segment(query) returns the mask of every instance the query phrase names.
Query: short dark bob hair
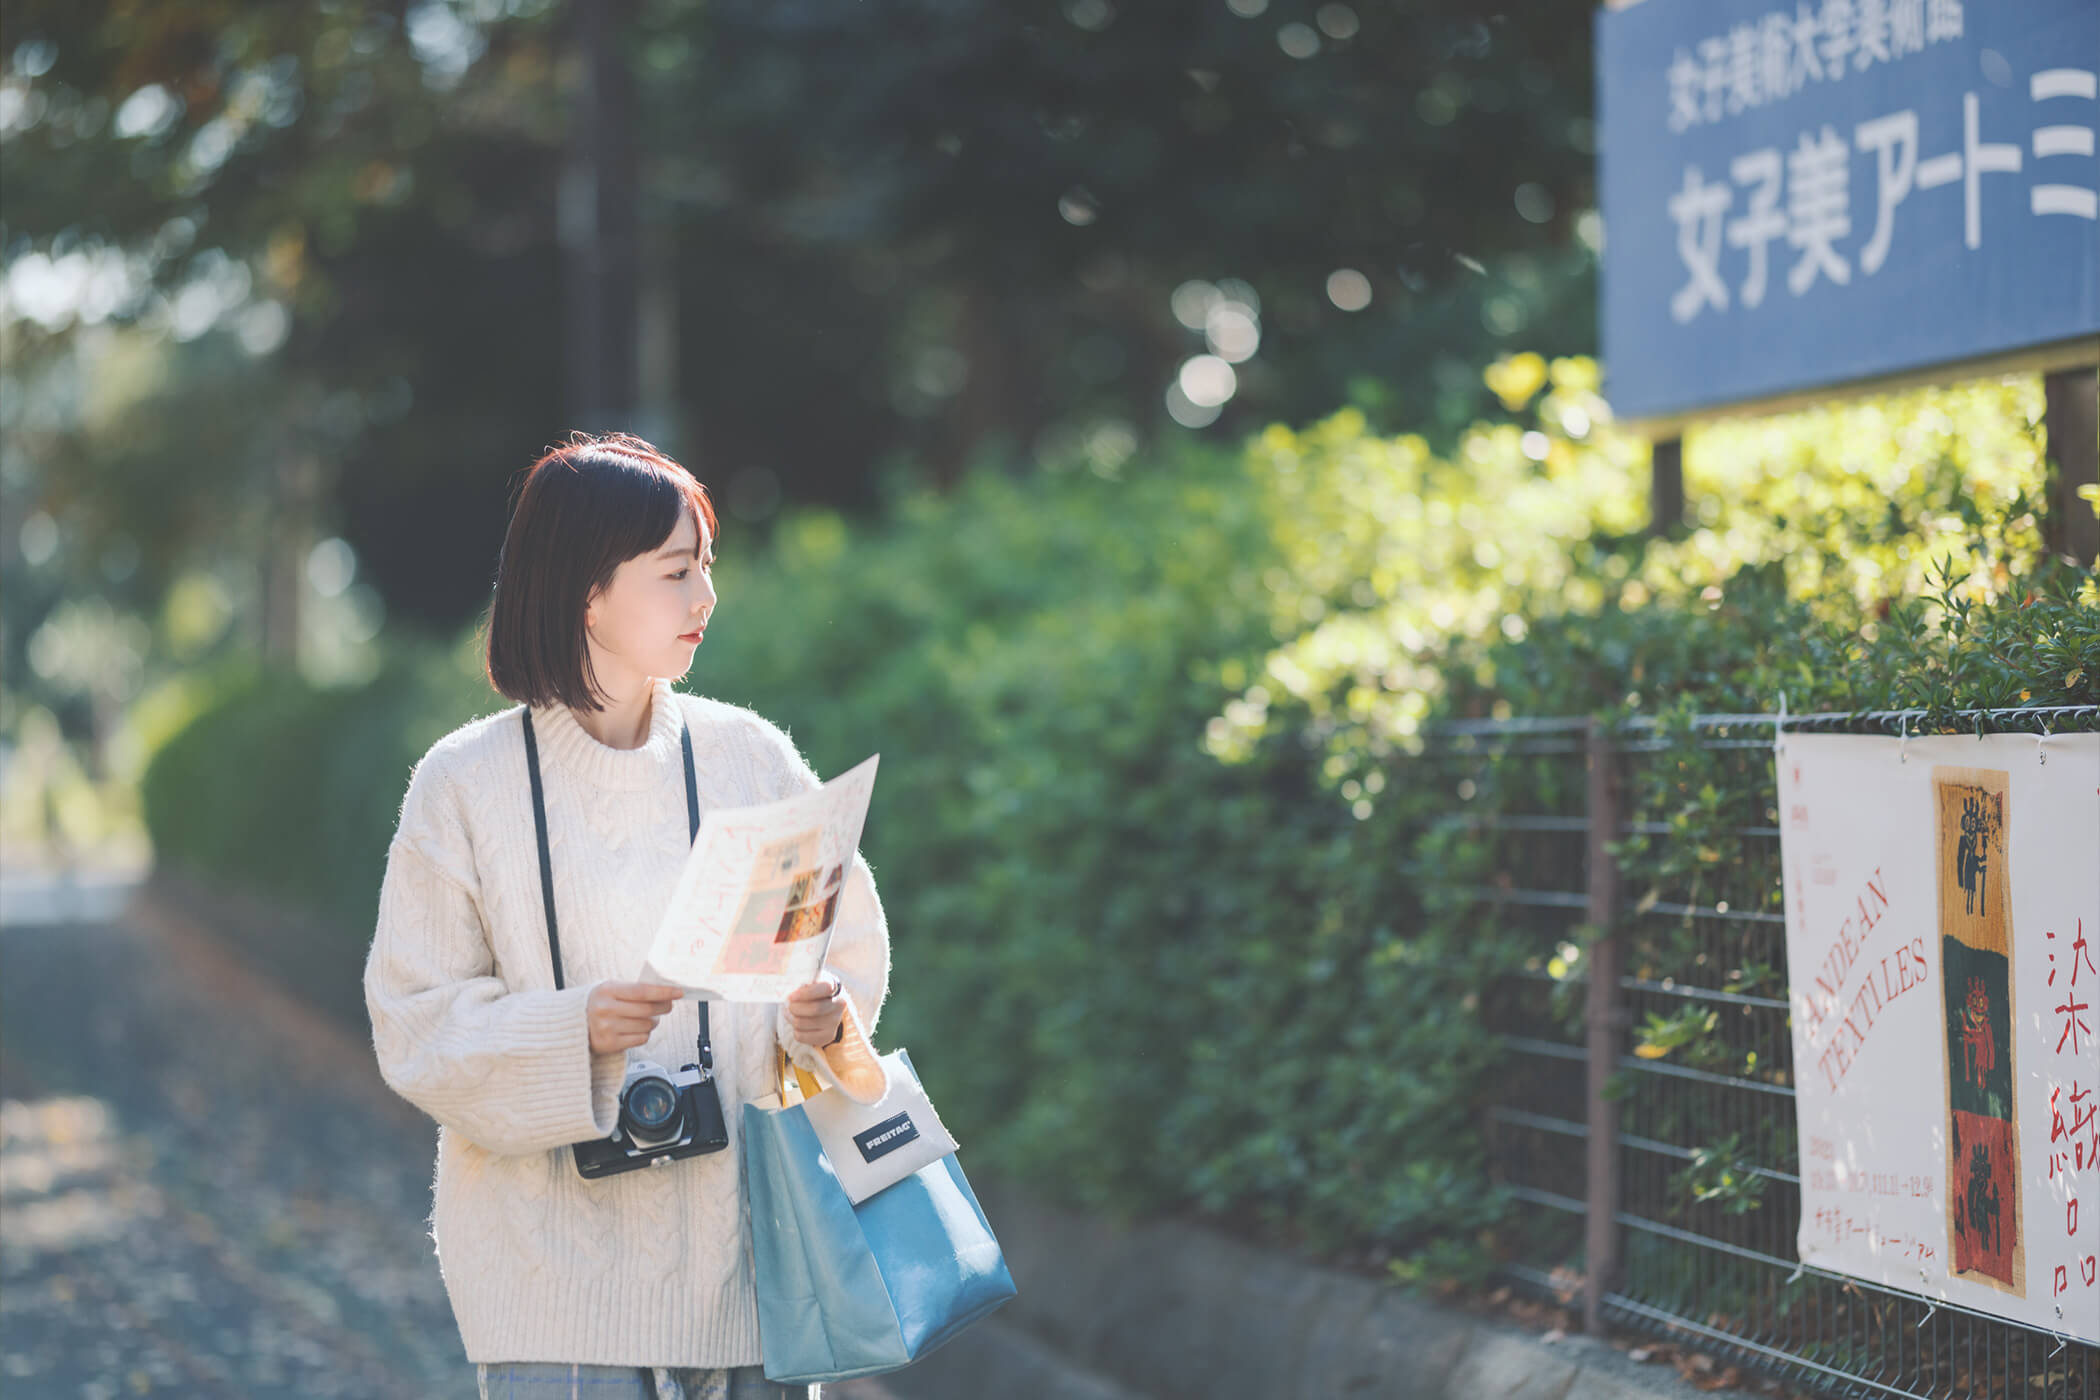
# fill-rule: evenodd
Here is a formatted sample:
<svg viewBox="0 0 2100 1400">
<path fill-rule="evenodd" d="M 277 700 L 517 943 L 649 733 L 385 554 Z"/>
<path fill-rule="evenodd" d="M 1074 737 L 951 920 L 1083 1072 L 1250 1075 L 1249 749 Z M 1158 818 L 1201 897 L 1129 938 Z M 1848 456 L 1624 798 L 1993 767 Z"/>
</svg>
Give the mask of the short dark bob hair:
<svg viewBox="0 0 2100 1400">
<path fill-rule="evenodd" d="M 528 469 L 518 490 L 498 564 L 486 635 L 485 669 L 490 685 L 509 699 L 542 708 L 558 703 L 576 710 L 603 710 L 586 640 L 585 609 L 593 593 L 607 586 L 621 563 L 664 545 L 684 512 L 696 521 L 704 550 L 712 550 L 718 522 L 707 491 L 685 468 L 639 437 L 619 432 L 602 436 L 579 433 L 547 452 Z"/>
</svg>

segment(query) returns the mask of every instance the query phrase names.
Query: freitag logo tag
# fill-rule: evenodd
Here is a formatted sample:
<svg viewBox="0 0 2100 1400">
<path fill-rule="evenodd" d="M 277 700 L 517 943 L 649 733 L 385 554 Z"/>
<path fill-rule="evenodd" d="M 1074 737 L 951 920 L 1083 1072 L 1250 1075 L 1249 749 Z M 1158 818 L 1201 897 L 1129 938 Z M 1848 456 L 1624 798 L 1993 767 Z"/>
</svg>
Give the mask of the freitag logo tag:
<svg viewBox="0 0 2100 1400">
<path fill-rule="evenodd" d="M 854 1141 L 864 1160 L 869 1163 L 916 1140 L 920 1134 L 907 1111 L 885 1120 L 854 1136 Z"/>
</svg>

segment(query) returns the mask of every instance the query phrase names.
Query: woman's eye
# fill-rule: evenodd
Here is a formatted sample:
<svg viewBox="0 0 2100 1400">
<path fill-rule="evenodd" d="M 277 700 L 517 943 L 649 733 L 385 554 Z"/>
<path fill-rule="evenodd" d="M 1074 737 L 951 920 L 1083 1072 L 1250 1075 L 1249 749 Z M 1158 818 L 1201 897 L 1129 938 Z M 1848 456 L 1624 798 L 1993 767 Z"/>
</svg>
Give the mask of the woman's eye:
<svg viewBox="0 0 2100 1400">
<path fill-rule="evenodd" d="M 669 576 L 669 578 L 683 580 L 689 573 L 690 569 L 682 569 Z"/>
</svg>

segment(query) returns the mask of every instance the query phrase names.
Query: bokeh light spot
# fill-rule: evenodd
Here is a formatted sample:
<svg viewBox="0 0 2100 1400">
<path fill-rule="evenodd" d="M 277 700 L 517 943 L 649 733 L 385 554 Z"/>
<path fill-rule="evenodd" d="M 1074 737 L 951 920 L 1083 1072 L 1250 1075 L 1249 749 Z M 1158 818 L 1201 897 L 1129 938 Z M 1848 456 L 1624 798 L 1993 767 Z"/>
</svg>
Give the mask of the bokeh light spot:
<svg viewBox="0 0 2100 1400">
<path fill-rule="evenodd" d="M 24 561 L 32 567 L 40 567 L 55 557 L 60 541 L 59 527 L 51 515 L 40 510 L 32 512 L 24 521 L 18 535 L 18 543 Z"/>
<path fill-rule="evenodd" d="M 331 598 L 341 595 L 354 580 L 357 566 L 355 552 L 342 538 L 332 537 L 318 542 L 309 553 L 306 566 L 308 581 L 319 596 Z"/>
<path fill-rule="evenodd" d="M 1176 319 L 1187 329 L 1201 331 L 1206 328 L 1210 311 L 1224 299 L 1221 289 L 1208 281 L 1190 280 L 1178 285 L 1170 297 L 1170 307 Z"/>
<path fill-rule="evenodd" d="M 1358 33 L 1361 24 L 1356 11 L 1346 4 L 1332 3 L 1321 6 L 1317 13 L 1316 22 L 1321 32 L 1336 40 L 1346 40 Z"/>
<path fill-rule="evenodd" d="M 1541 185 L 1535 182 L 1525 182 L 1516 187 L 1513 196 L 1513 202 L 1518 213 L 1527 221 L 1536 224 L 1544 224 L 1551 219 L 1555 211 L 1555 202 L 1551 194 Z"/>
<path fill-rule="evenodd" d="M 10 66 L 17 75 L 28 78 L 41 77 L 50 70 L 55 63 L 58 51 L 56 43 L 47 39 L 38 38 L 25 41 L 16 46 L 12 53 Z"/>
<path fill-rule="evenodd" d="M 1312 27 L 1301 22 L 1291 22 L 1280 27 L 1277 34 L 1277 44 L 1285 54 L 1295 59 L 1307 59 L 1318 53 L 1321 46 L 1320 36 Z"/>
<path fill-rule="evenodd" d="M 1331 302 L 1341 310 L 1352 312 L 1364 310 L 1372 300 L 1371 284 L 1365 275 L 1353 268 L 1340 268 L 1331 273 L 1326 282 L 1326 292 Z"/>
<path fill-rule="evenodd" d="M 1487 300 L 1482 306 L 1480 318 L 1485 329 L 1496 336 L 1510 336 L 1523 329 L 1528 320 L 1526 310 L 1515 298 L 1505 295 L 1498 295 Z"/>
<path fill-rule="evenodd" d="M 130 94 L 118 108 L 113 121 L 113 134 L 121 139 L 140 138 L 157 139 L 171 129 L 181 112 L 181 105 L 167 89 L 158 84 L 146 84 Z"/>
<path fill-rule="evenodd" d="M 1228 401 L 1237 390 L 1237 377 L 1231 365 L 1218 356 L 1207 354 L 1193 357 L 1183 363 L 1176 381 L 1184 395 L 1197 407 L 1217 407 Z"/>
<path fill-rule="evenodd" d="M 237 333 L 243 348 L 252 355 L 260 357 L 269 354 L 281 346 L 289 334 L 291 319 L 283 305 L 275 301 L 262 301 L 248 308 L 240 314 L 237 323 Z"/>
<path fill-rule="evenodd" d="M 1208 426 L 1218 420 L 1222 410 L 1219 405 L 1197 405 L 1183 391 L 1178 381 L 1169 386 L 1165 394 L 1166 407 L 1171 418 L 1178 424 L 1186 428 L 1197 429 Z"/>
<path fill-rule="evenodd" d="M 1262 310 L 1262 299 L 1251 284 L 1239 278 L 1221 278 L 1216 284 L 1217 292 L 1226 300 L 1238 303 L 1247 309 L 1248 313 L 1258 319 Z"/>
<path fill-rule="evenodd" d="M 1074 187 L 1061 197 L 1058 206 L 1059 215 L 1068 223 L 1076 227 L 1085 227 L 1096 221 L 1099 212 L 1097 204 L 1090 193 L 1081 187 Z"/>
<path fill-rule="evenodd" d="M 1260 330 L 1258 322 L 1246 306 L 1236 301 L 1222 300 L 1211 308 L 1205 322 L 1204 331 L 1207 345 L 1214 354 L 1229 363 L 1241 363 L 1253 356 L 1260 346 Z"/>
<path fill-rule="evenodd" d="M 1115 7 L 1107 0 L 1066 0 L 1063 11 L 1067 20 L 1079 29 L 1090 32 L 1098 32 L 1108 27 L 1115 17 Z"/>
</svg>

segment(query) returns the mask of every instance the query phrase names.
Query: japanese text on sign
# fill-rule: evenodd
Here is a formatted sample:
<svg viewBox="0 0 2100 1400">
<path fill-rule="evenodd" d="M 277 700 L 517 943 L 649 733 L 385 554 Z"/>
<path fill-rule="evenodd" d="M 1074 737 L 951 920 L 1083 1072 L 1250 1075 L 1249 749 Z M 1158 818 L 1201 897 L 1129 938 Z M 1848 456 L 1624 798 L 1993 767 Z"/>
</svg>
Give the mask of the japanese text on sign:
<svg viewBox="0 0 2100 1400">
<path fill-rule="evenodd" d="M 1767 296 L 1772 244 L 1782 241 L 1791 252 L 1784 280 L 1789 294 L 1800 297 L 1822 280 L 1841 286 L 1881 271 L 1895 242 L 1899 210 L 1913 196 L 1959 184 L 1965 248 L 1983 245 L 1982 184 L 1986 178 L 2030 173 L 2028 207 L 2032 216 L 2100 219 L 2100 194 L 2084 166 L 2066 170 L 2061 180 L 2042 163 L 2057 157 L 2092 157 L 2097 146 L 2093 110 L 2100 95 L 2100 70 L 2058 67 L 2033 74 L 2027 85 L 2033 106 L 2078 99 L 2082 121 L 2046 120 L 2031 127 L 2026 144 L 1983 139 L 1980 94 L 1962 93 L 1962 145 L 1921 159 L 1918 112 L 1908 108 L 1858 123 L 1848 138 L 1829 124 L 1801 133 L 1790 151 L 1769 146 L 1742 154 L 1730 163 L 1727 180 L 1708 179 L 1697 164 L 1686 165 L 1683 185 L 1667 202 L 1688 279 L 1670 300 L 1671 316 L 1684 324 L 1708 309 L 1727 311 L 1732 290 L 1723 270 L 1723 243 L 1744 255 L 1733 298 L 1744 307 L 1757 307 Z M 1854 157 L 1872 158 L 1872 216 L 1861 223 L 1868 236 L 1853 249 L 1838 246 L 1854 236 L 1852 178 Z"/>
<path fill-rule="evenodd" d="M 2052 1009 L 2056 1063 L 2052 1068 L 2048 1177 L 2053 1184 L 2061 1180 L 2064 1191 L 2064 1215 L 2058 1260 L 2050 1267 L 2052 1297 L 2093 1294 L 2100 1281 L 2100 1251 L 2083 1247 L 2079 1233 L 2081 1202 L 2100 1203 L 2100 1082 L 2080 1073 L 2081 1047 L 2093 1044 L 2090 1009 L 2100 982 L 2082 918 L 2075 918 L 2067 940 L 2048 930 L 2048 988 L 2061 994 Z"/>
<path fill-rule="evenodd" d="M 1824 0 L 1819 8 L 1802 2 L 1791 14 L 1778 10 L 1678 49 L 1667 73 L 1669 130 L 1678 132 L 1783 100 L 1811 83 L 1841 81 L 1849 71 L 1895 62 L 1932 44 L 1963 37 L 1962 0 Z"/>
</svg>

